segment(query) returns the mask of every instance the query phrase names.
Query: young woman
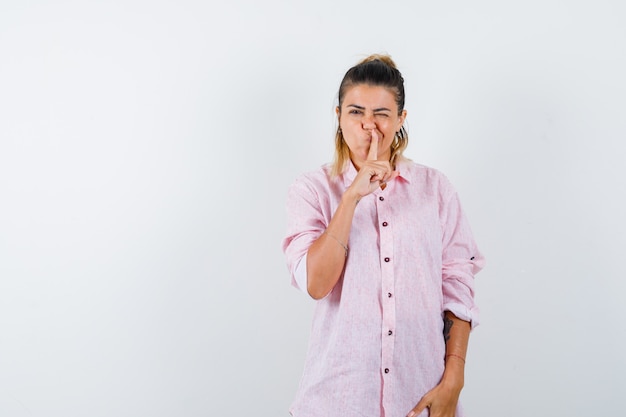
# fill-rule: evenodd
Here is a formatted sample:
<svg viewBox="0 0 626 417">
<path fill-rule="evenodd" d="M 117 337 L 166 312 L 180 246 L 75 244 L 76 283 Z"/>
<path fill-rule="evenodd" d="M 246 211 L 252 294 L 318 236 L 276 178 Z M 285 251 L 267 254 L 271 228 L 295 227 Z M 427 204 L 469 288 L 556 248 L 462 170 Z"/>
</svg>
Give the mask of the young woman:
<svg viewBox="0 0 626 417">
<path fill-rule="evenodd" d="M 464 365 L 470 329 L 477 325 L 477 309 L 474 302 L 474 277 L 485 261 L 477 248 L 453 187 L 439 171 L 412 162 L 402 156 L 409 139 L 403 124 L 406 117 L 404 79 L 389 56 L 373 55 L 348 70 L 339 88 L 335 161 L 297 179 L 289 189 L 287 201 L 288 224 L 283 246 L 293 284 L 316 300 L 308 353 L 299 389 L 290 411 L 294 417 L 401 417 L 406 416 L 463 417 L 458 398 L 464 383 Z"/>
</svg>

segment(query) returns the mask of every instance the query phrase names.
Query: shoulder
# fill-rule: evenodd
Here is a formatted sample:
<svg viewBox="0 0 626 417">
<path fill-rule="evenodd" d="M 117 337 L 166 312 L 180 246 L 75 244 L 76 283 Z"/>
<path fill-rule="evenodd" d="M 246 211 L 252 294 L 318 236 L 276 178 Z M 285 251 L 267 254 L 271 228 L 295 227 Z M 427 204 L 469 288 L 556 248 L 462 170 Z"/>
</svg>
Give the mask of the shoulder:
<svg viewBox="0 0 626 417">
<path fill-rule="evenodd" d="M 438 191 L 438 193 L 447 194 L 454 191 L 451 183 L 446 175 L 439 170 L 435 168 L 414 162 L 410 160 L 403 160 L 398 164 L 398 168 L 402 177 L 406 179 L 411 184 L 422 190 Z"/>
<path fill-rule="evenodd" d="M 305 184 L 309 185 L 313 187 L 325 186 L 331 181 L 331 177 L 330 173 L 331 169 L 330 164 L 325 164 L 314 170 L 307 171 L 299 175 L 293 182 L 292 186 L 299 184 Z"/>
<path fill-rule="evenodd" d="M 326 194 L 328 191 L 338 179 L 331 176 L 331 164 L 324 164 L 316 169 L 302 173 L 297 177 L 295 179 L 290 186 L 290 192 L 304 192 L 316 194 Z"/>
</svg>

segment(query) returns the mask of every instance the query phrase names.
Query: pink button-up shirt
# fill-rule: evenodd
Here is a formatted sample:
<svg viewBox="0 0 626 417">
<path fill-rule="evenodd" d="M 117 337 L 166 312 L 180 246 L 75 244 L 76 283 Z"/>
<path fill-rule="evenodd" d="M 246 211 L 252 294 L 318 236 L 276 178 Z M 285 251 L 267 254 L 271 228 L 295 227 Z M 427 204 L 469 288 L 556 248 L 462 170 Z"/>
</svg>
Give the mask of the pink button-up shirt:
<svg viewBox="0 0 626 417">
<path fill-rule="evenodd" d="M 382 188 L 361 199 L 356 208 L 348 244 L 349 250 L 343 275 L 328 296 L 316 302 L 308 351 L 300 386 L 289 412 L 296 417 L 403 417 L 414 407 L 423 395 L 439 383 L 444 369 L 445 344 L 443 336 L 443 312 L 449 310 L 460 318 L 477 325 L 478 311 L 473 298 L 474 274 L 481 269 L 484 260 L 477 248 L 455 191 L 447 179 L 439 171 L 408 161 L 402 161 L 396 165 L 400 175 Z M 306 292 L 305 282 L 298 284 L 297 275 L 306 272 L 306 254 L 309 247 L 326 229 L 345 191 L 355 178 L 357 170 L 351 165 L 342 176 L 332 178 L 328 165 L 297 179 L 289 189 L 287 201 L 287 231 L 283 246 L 293 284 Z M 464 416 L 459 405 L 457 417 Z"/>
</svg>

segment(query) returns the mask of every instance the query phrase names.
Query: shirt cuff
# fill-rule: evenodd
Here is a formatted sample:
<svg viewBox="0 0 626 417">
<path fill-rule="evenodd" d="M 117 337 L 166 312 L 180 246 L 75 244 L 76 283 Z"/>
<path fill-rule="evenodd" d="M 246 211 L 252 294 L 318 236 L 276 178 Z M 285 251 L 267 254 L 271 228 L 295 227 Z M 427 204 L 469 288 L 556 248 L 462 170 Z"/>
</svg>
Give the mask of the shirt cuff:
<svg viewBox="0 0 626 417">
<path fill-rule="evenodd" d="M 455 315 L 459 319 L 470 322 L 471 328 L 472 330 L 479 325 L 479 311 L 478 307 L 469 308 L 464 305 L 456 303 L 448 303 L 443 306 L 443 311 L 449 311 Z"/>
<path fill-rule="evenodd" d="M 305 253 L 303 257 L 299 260 L 294 272 L 294 278 L 297 288 L 299 289 L 308 295 L 308 287 L 307 270 L 306 266 L 307 262 L 307 254 Z"/>
</svg>

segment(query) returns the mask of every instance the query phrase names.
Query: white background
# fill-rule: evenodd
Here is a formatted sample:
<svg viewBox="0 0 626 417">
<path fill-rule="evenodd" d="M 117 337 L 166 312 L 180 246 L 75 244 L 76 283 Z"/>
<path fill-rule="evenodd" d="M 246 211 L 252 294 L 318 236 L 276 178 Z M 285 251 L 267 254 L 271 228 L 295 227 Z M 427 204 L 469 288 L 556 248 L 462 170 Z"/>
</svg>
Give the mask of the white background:
<svg viewBox="0 0 626 417">
<path fill-rule="evenodd" d="M 626 108 L 626 7 L 622 1 L 308 1 L 32 1 L 2 0 L 0 7 L 0 416 L 286 416 L 302 370 L 313 303 L 291 286 L 280 245 L 285 230 L 285 191 L 296 176 L 332 159 L 336 90 L 345 71 L 370 52 L 391 53 L 406 79 L 410 158 L 442 170 L 454 182 L 489 265 L 477 277 L 477 295 L 483 323 L 472 333 L 463 401 L 470 416 L 480 417 L 621 415 L 626 375 L 626 335 L 624 299 Z"/>
</svg>

